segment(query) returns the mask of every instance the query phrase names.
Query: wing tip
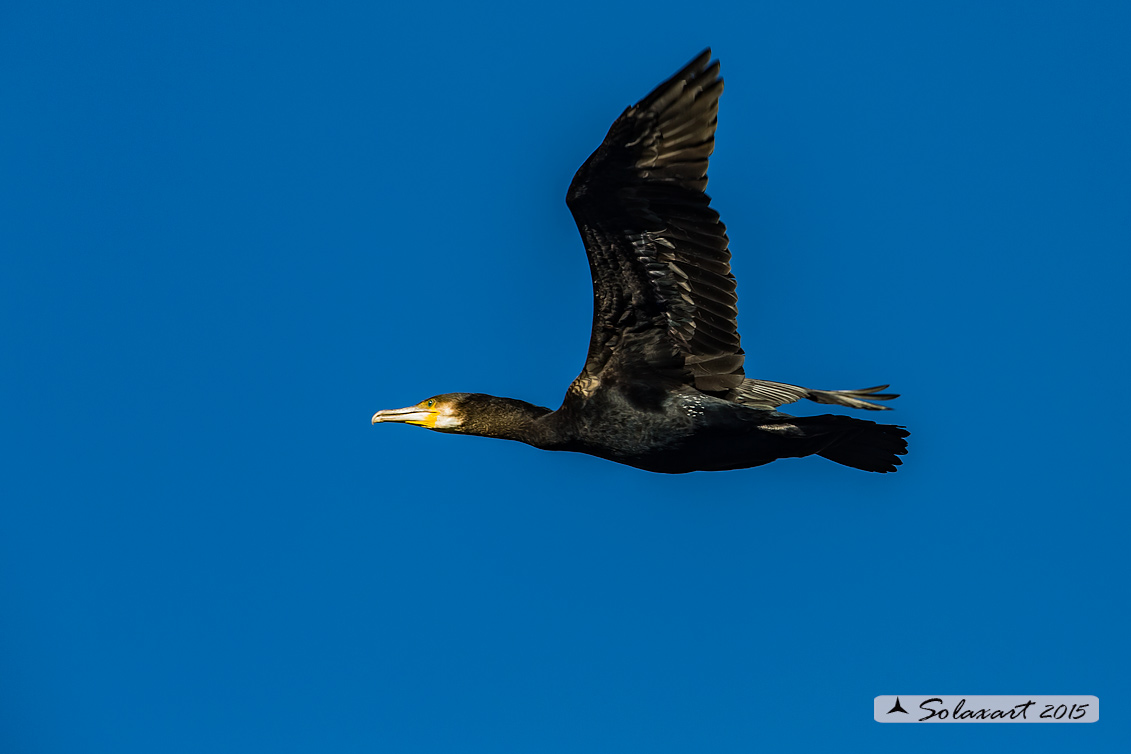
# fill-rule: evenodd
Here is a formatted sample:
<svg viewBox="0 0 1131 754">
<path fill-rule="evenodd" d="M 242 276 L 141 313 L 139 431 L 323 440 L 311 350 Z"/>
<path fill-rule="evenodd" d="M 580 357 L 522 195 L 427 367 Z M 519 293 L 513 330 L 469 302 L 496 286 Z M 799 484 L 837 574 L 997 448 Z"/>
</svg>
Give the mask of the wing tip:
<svg viewBox="0 0 1131 754">
<path fill-rule="evenodd" d="M 694 82 L 704 91 L 716 86 L 721 87 L 722 79 L 718 76 L 721 69 L 721 62 L 716 60 L 712 63 L 712 49 L 708 46 L 673 75 L 657 86 L 645 97 L 638 102 L 635 107 L 641 109 L 651 108 L 657 101 L 678 95 L 674 90 L 677 83 L 685 86 Z"/>
</svg>

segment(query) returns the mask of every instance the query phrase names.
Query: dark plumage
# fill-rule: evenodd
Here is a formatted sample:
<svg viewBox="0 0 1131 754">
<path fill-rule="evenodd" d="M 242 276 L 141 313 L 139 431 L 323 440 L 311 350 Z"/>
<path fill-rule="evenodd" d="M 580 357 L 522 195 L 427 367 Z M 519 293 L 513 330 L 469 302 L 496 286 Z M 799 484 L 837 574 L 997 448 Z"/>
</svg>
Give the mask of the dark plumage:
<svg viewBox="0 0 1131 754">
<path fill-rule="evenodd" d="M 440 395 L 408 408 L 376 412 L 372 422 L 404 422 L 442 431 L 517 440 L 543 449 L 582 452 L 651 471 L 673 473 L 753 467 L 779 458 L 818 455 L 848 466 L 875 472 L 895 471 L 906 451 L 905 429 L 843 416 L 792 417 L 775 409 L 800 399 L 869 410 L 887 409 L 873 402 L 898 397 L 881 391 L 888 386 L 846 391 L 824 391 L 747 378 L 736 323 L 736 296 L 726 232 L 704 191 L 723 83 L 707 49 L 678 73 L 619 116 L 602 143 L 575 174 L 566 199 L 585 244 L 594 285 L 594 312 L 590 345 L 585 364 L 557 411 L 512 399 L 465 393 Z"/>
</svg>

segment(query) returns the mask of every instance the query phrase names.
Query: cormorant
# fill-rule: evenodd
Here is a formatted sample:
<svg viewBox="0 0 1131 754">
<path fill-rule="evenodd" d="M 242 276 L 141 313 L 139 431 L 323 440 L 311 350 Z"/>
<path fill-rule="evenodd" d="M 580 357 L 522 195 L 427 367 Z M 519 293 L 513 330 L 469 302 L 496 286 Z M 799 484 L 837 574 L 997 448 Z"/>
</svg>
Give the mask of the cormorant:
<svg viewBox="0 0 1131 754">
<path fill-rule="evenodd" d="M 839 415 L 794 417 L 775 410 L 800 399 L 861 409 L 887 409 L 869 401 L 893 399 L 883 386 L 856 390 L 826 391 L 746 378 L 736 319 L 736 296 L 725 229 L 706 194 L 708 159 L 713 151 L 719 98 L 724 86 L 709 48 L 615 120 L 603 142 L 576 173 L 565 198 L 585 244 L 593 280 L 594 310 L 590 345 L 585 364 L 556 411 L 519 400 L 474 393 L 436 395 L 408 408 L 378 411 L 371 422 L 402 422 L 438 431 L 517 440 L 542 449 L 582 452 L 650 471 L 670 473 L 754 467 L 780 458 L 818 455 L 847 466 L 874 472 L 894 472 L 906 452 L 905 429 Z"/>
</svg>

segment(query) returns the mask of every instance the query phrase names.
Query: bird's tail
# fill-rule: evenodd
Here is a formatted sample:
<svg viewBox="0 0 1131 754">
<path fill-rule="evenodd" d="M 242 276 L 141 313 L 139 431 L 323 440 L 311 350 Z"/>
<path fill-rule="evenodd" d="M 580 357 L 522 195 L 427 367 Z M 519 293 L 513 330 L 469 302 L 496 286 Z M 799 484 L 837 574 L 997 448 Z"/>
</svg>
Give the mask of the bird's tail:
<svg viewBox="0 0 1131 754">
<path fill-rule="evenodd" d="M 730 400 L 753 407 L 774 408 L 803 399 L 807 399 L 817 403 L 843 406 L 857 409 L 874 410 L 889 410 L 888 406 L 880 405 L 874 402 L 891 400 L 897 398 L 898 394 L 879 392 L 886 389 L 888 385 L 852 390 L 819 390 L 782 383 L 747 378 L 727 396 Z"/>
<path fill-rule="evenodd" d="M 807 454 L 816 454 L 840 464 L 867 471 L 878 472 L 895 472 L 902 463 L 901 456 L 906 454 L 908 432 L 901 426 L 878 424 L 873 422 L 840 415 L 823 415 L 811 417 L 793 417 L 789 422 L 801 429 L 807 441 L 812 443 Z"/>
</svg>

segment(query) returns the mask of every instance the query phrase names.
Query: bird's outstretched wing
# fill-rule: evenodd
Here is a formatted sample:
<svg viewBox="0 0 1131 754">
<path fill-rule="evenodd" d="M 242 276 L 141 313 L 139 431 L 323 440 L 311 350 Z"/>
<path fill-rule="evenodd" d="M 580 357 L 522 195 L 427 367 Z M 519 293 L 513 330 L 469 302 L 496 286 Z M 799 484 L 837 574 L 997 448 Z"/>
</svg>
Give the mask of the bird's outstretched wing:
<svg viewBox="0 0 1131 754">
<path fill-rule="evenodd" d="M 736 326 L 736 296 L 725 229 L 704 191 L 709 157 L 713 151 L 719 98 L 723 87 L 718 61 L 711 63 L 709 49 L 617 118 L 601 145 L 576 172 L 566 198 L 585 244 L 593 279 L 595 304 L 590 346 L 585 367 L 569 390 L 586 396 L 614 371 L 673 379 L 709 392 L 728 391 L 743 384 L 743 354 Z"/>
</svg>

